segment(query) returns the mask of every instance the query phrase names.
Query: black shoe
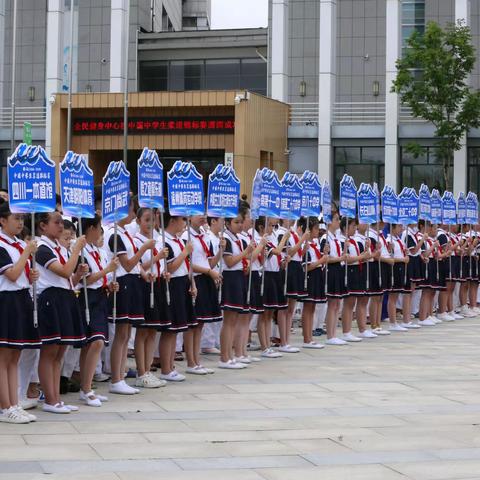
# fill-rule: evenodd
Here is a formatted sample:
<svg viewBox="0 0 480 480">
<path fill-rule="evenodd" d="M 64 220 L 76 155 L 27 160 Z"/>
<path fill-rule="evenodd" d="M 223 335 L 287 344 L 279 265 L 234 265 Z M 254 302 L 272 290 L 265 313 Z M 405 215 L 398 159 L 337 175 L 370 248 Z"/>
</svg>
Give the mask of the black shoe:
<svg viewBox="0 0 480 480">
<path fill-rule="evenodd" d="M 69 380 L 67 377 L 61 376 L 60 379 L 60 394 L 63 395 L 68 393 L 69 391 Z"/>
</svg>

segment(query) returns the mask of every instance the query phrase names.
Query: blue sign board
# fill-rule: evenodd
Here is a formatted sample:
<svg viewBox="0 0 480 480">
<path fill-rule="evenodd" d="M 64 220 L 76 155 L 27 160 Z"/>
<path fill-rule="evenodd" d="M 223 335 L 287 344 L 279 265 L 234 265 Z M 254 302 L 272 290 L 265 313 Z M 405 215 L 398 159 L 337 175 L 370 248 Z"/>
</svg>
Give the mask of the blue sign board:
<svg viewBox="0 0 480 480">
<path fill-rule="evenodd" d="M 323 220 L 325 224 L 330 224 L 332 220 L 332 194 L 330 186 L 326 179 L 323 184 L 322 190 L 322 194 L 321 203 Z"/>
<path fill-rule="evenodd" d="M 319 181 L 317 174 L 308 170 L 303 173 L 300 181 L 302 185 L 302 192 L 301 215 L 306 217 L 310 216 L 319 218 L 321 210 L 321 193 L 322 187 Z"/>
<path fill-rule="evenodd" d="M 275 172 L 264 167 L 260 172 L 261 187 L 258 208 L 258 215 L 261 216 L 276 218 L 280 218 L 281 192 L 282 187 L 276 172 Z"/>
<path fill-rule="evenodd" d="M 357 190 L 354 181 L 352 177 L 346 174 L 345 173 L 340 183 L 340 215 L 353 218 L 356 217 L 357 195 Z"/>
<path fill-rule="evenodd" d="M 102 181 L 102 220 L 106 223 L 111 223 L 116 222 L 128 216 L 129 210 L 130 182 L 130 175 L 123 161 L 112 161 L 109 165 L 106 173 Z"/>
<path fill-rule="evenodd" d="M 419 208 L 419 199 L 414 189 L 408 187 L 404 187 L 402 191 L 398 197 L 399 205 L 399 214 L 398 223 L 405 225 L 411 224 L 415 224 L 418 222 Z"/>
<path fill-rule="evenodd" d="M 232 167 L 223 165 L 218 165 L 215 169 L 209 176 L 207 202 L 207 216 L 233 218 L 238 215 L 239 202 L 240 196 L 240 181 Z"/>
<path fill-rule="evenodd" d="M 377 198 L 373 189 L 371 185 L 366 183 L 361 183 L 357 193 L 358 211 L 359 224 L 372 224 L 376 223 L 377 219 Z"/>
<path fill-rule="evenodd" d="M 280 218 L 286 219 L 295 220 L 301 217 L 302 186 L 297 175 L 289 172 L 286 172 L 283 177 L 281 182 L 282 186 L 281 193 Z"/>
<path fill-rule="evenodd" d="M 138 184 L 138 196 L 139 206 L 143 208 L 157 208 L 164 212 L 164 197 L 163 174 L 163 167 L 155 150 L 150 150 L 145 147 L 142 152 L 137 164 Z"/>
<path fill-rule="evenodd" d="M 432 219 L 431 197 L 429 189 L 427 185 L 422 184 L 419 190 L 419 218 L 426 221 L 431 221 Z"/>
<path fill-rule="evenodd" d="M 457 204 L 457 223 L 458 223 L 462 225 L 467 223 L 466 219 L 467 209 L 466 200 L 464 192 L 460 192 L 458 197 Z"/>
<path fill-rule="evenodd" d="M 55 183 L 55 164 L 47 155 L 44 149 L 39 146 L 28 146 L 25 144 L 20 144 L 7 162 L 8 187 L 10 194 L 10 209 L 12 213 L 34 213 L 51 212 L 55 210 L 56 206 Z"/>
<path fill-rule="evenodd" d="M 261 170 L 257 169 L 255 176 L 252 183 L 252 192 L 250 206 L 250 210 L 251 218 L 255 220 L 259 218 L 260 214 L 259 212 L 260 208 L 260 198 L 263 180 L 262 182 L 262 174 Z"/>
<path fill-rule="evenodd" d="M 439 192 L 437 189 L 433 189 L 431 193 L 431 222 L 434 224 L 442 224 L 442 200 Z"/>
<path fill-rule="evenodd" d="M 381 205 L 380 198 L 381 196 L 379 190 L 378 185 L 375 181 L 372 187 L 376 197 L 376 222 L 379 222 L 381 218 Z"/>
<path fill-rule="evenodd" d="M 63 214 L 80 218 L 95 218 L 94 193 L 94 179 L 92 170 L 88 166 L 86 158 L 69 150 L 65 156 L 59 167 L 60 177 L 61 198 Z"/>
<path fill-rule="evenodd" d="M 167 175 L 167 181 L 169 204 L 169 211 L 172 216 L 185 216 L 202 215 L 205 213 L 203 179 L 202 175 L 198 172 L 193 164 L 189 162 L 183 162 L 179 160 L 175 162 L 172 168 Z"/>
<path fill-rule="evenodd" d="M 457 223 L 456 210 L 456 202 L 452 192 L 445 191 L 442 199 L 442 223 L 446 225 L 453 225 Z"/>
<path fill-rule="evenodd" d="M 382 212 L 382 216 L 383 222 L 393 224 L 398 224 L 399 211 L 398 198 L 396 194 L 393 189 L 389 185 L 385 185 L 381 195 Z"/>
<path fill-rule="evenodd" d="M 478 199 L 477 195 L 473 192 L 468 192 L 466 199 L 466 223 L 475 225 L 478 224 Z"/>
</svg>

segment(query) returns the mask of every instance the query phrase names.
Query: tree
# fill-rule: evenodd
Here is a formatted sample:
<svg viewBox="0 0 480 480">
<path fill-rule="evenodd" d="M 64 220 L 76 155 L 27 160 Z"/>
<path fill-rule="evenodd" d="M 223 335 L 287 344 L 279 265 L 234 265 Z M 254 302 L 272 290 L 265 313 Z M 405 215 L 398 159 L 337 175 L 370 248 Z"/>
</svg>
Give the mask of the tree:
<svg viewBox="0 0 480 480">
<path fill-rule="evenodd" d="M 468 84 L 469 76 L 473 70 L 476 58 L 469 28 L 460 21 L 456 24 L 449 24 L 443 29 L 435 22 L 428 22 L 424 35 L 415 30 L 409 39 L 403 57 L 397 60 L 397 78 L 393 81 L 392 91 L 399 94 L 402 103 L 410 107 L 414 117 L 422 118 L 432 123 L 435 128 L 435 144 L 438 155 L 442 158 L 445 189 L 449 188 L 449 171 L 453 163 L 454 152 L 461 148 L 462 139 L 469 129 L 480 127 L 480 92 L 472 90 Z M 423 152 L 423 148 L 417 143 L 410 143 L 406 149 L 416 156 Z"/>
</svg>

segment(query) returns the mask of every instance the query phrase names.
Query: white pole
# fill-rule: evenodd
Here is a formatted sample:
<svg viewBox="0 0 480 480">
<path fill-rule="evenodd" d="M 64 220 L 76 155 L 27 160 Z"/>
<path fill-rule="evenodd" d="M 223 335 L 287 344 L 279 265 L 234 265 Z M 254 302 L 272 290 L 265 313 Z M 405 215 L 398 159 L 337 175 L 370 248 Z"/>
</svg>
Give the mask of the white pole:
<svg viewBox="0 0 480 480">
<path fill-rule="evenodd" d="M 12 29 L 13 27 L 12 46 L 12 65 L 11 88 L 11 153 L 13 154 L 15 147 L 15 113 L 16 115 L 15 106 L 15 96 L 16 74 L 16 37 L 17 15 L 17 0 L 13 0 L 13 22 Z"/>
<path fill-rule="evenodd" d="M 70 55 L 68 73 L 69 79 L 68 98 L 67 121 L 67 151 L 71 150 L 71 134 L 72 112 L 72 106 L 73 72 L 73 42 L 74 37 L 73 33 L 74 21 L 73 22 L 74 14 L 74 0 L 70 0 L 70 48 L 69 46 Z M 79 220 L 79 226 L 81 223 Z M 83 257 L 82 262 L 83 264 Z M 86 290 L 85 293 L 86 296 Z"/>
</svg>

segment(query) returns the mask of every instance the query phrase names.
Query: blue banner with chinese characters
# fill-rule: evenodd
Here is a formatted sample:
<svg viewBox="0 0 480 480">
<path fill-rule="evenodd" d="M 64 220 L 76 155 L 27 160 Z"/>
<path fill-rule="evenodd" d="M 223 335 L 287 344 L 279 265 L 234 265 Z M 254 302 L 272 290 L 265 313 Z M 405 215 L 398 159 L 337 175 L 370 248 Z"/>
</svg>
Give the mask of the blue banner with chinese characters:
<svg viewBox="0 0 480 480">
<path fill-rule="evenodd" d="M 22 142 L 17 148 L 7 162 L 7 169 L 10 207 L 11 213 L 35 213 L 50 212 L 54 211 L 56 206 L 55 183 L 55 164 L 47 155 L 43 148 L 39 146 L 28 146 Z"/>
<path fill-rule="evenodd" d="M 308 216 L 319 217 L 321 212 L 321 192 L 322 188 L 316 173 L 307 170 L 303 174 L 300 180 L 302 187 L 301 215 L 308 217 Z"/>
<path fill-rule="evenodd" d="M 460 192 L 458 197 L 457 204 L 457 223 L 458 223 L 462 225 L 467 223 L 466 219 L 467 209 L 466 200 L 464 192 Z"/>
<path fill-rule="evenodd" d="M 262 216 L 276 218 L 280 218 L 281 192 L 281 184 L 278 178 L 277 173 L 264 167 L 260 172 L 261 187 L 259 201 L 258 212 L 259 216 Z"/>
<path fill-rule="evenodd" d="M 157 208 L 164 212 L 164 198 L 163 175 L 163 167 L 155 150 L 150 150 L 145 147 L 142 152 L 137 164 L 138 184 L 138 199 L 140 207 L 145 208 Z"/>
<path fill-rule="evenodd" d="M 240 181 L 232 167 L 218 164 L 214 171 L 209 176 L 207 202 L 207 215 L 213 217 L 235 218 L 238 213 L 240 194 Z"/>
<path fill-rule="evenodd" d="M 414 189 L 408 187 L 404 187 L 398 198 L 399 209 L 398 222 L 403 225 L 416 224 L 418 221 L 419 199 Z"/>
<path fill-rule="evenodd" d="M 345 173 L 340 183 L 340 215 L 352 218 L 356 217 L 357 195 L 357 190 L 354 181 L 352 177 L 346 174 Z"/>
<path fill-rule="evenodd" d="M 358 210 L 358 218 L 360 224 L 372 224 L 376 223 L 377 215 L 377 198 L 375 193 L 371 185 L 366 183 L 361 183 L 358 190 L 357 194 Z"/>
<path fill-rule="evenodd" d="M 431 196 L 430 201 L 431 199 L 431 222 L 435 224 L 442 224 L 442 200 L 439 191 L 436 189 L 432 189 Z"/>
<path fill-rule="evenodd" d="M 322 211 L 323 220 L 325 224 L 330 224 L 332 220 L 332 192 L 329 184 L 326 179 L 323 184 L 322 191 L 321 205 Z"/>
<path fill-rule="evenodd" d="M 478 198 L 475 193 L 470 191 L 467 195 L 466 200 L 466 223 L 471 224 L 478 224 Z"/>
<path fill-rule="evenodd" d="M 111 223 L 116 222 L 128 216 L 129 211 L 130 191 L 130 175 L 123 161 L 112 161 L 109 166 L 105 175 L 102 181 L 102 220 L 106 223 Z"/>
<path fill-rule="evenodd" d="M 94 178 L 92 170 L 88 166 L 87 161 L 85 156 L 77 154 L 71 151 L 68 151 L 59 167 L 60 177 L 60 189 L 63 214 L 80 218 L 95 218 L 94 193 Z"/>
<path fill-rule="evenodd" d="M 442 223 L 446 225 L 454 225 L 457 223 L 456 210 L 457 207 L 455 199 L 452 192 L 445 191 L 442 198 Z"/>
<path fill-rule="evenodd" d="M 203 179 L 202 175 L 198 172 L 193 164 L 189 162 L 176 161 L 172 168 L 167 175 L 167 181 L 169 204 L 169 211 L 172 216 L 186 216 L 201 215 L 205 214 Z"/>
<path fill-rule="evenodd" d="M 300 219 L 301 212 L 302 186 L 297 175 L 289 172 L 286 172 L 283 177 L 281 183 L 282 184 L 281 195 L 280 218 L 292 220 Z"/>
<path fill-rule="evenodd" d="M 397 224 L 399 215 L 398 208 L 398 198 L 392 187 L 386 184 L 381 194 L 382 216 L 383 222 L 393 224 Z"/>
<path fill-rule="evenodd" d="M 427 185 L 422 184 L 419 190 L 419 218 L 425 221 L 431 221 L 432 217 L 431 206 L 431 197 L 429 189 Z"/>
</svg>

